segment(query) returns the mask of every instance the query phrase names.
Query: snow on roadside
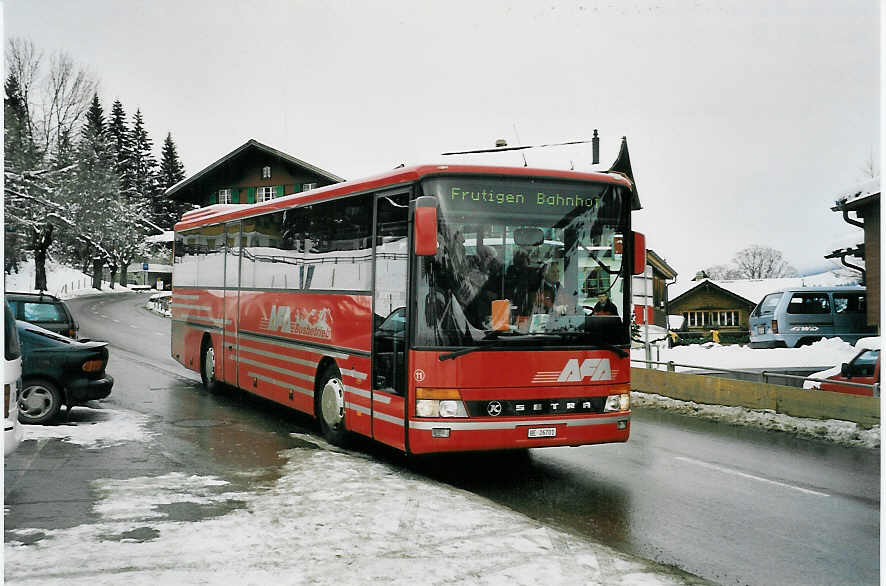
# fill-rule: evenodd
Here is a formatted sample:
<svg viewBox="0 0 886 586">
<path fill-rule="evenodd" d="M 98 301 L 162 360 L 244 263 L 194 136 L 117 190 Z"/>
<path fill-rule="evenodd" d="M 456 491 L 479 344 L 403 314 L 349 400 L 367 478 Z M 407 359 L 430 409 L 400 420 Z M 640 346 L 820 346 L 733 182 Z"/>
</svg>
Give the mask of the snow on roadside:
<svg viewBox="0 0 886 586">
<path fill-rule="evenodd" d="M 68 267 L 53 261 L 46 261 L 47 288 L 46 293 L 65 299 L 82 296 L 130 292 L 129 288 L 116 283 L 112 290 L 108 281 L 102 281 L 102 290 L 92 288 L 92 277 L 76 269 Z M 36 270 L 34 260 L 29 260 L 22 263 L 18 272 L 4 275 L 4 290 L 11 292 L 38 292 L 34 287 Z"/>
<path fill-rule="evenodd" d="M 700 344 L 670 348 L 660 347 L 652 349 L 652 360 L 658 362 L 672 362 L 705 368 L 750 369 L 785 367 L 827 367 L 850 360 L 856 353 L 855 347 L 839 338 L 827 338 L 804 347 L 794 348 L 756 349 L 740 345 L 723 345 L 711 342 Z M 644 368 L 645 354 L 643 348 L 631 349 L 632 366 Z M 676 371 L 686 371 L 692 368 L 676 367 Z M 665 366 L 657 365 L 657 369 L 665 369 Z"/>
<path fill-rule="evenodd" d="M 296 435 L 301 446 L 280 452 L 286 460 L 282 475 L 273 486 L 246 491 L 234 490 L 228 482 L 213 476 L 189 476 L 176 472 L 158 476 L 98 480 L 92 485 L 99 498 L 93 509 L 96 522 L 63 530 L 25 529 L 7 531 L 5 546 L 5 576 L 7 583 L 72 584 L 201 584 L 266 583 L 337 585 L 374 583 L 401 584 L 641 584 L 645 585 L 696 584 L 704 581 L 552 528 L 474 494 L 442 484 L 364 456 L 330 448 L 312 436 Z M 178 522 L 168 512 L 186 505 L 225 512 L 198 522 Z"/>
<path fill-rule="evenodd" d="M 837 420 L 824 420 L 801 418 L 780 414 L 770 410 L 754 410 L 749 408 L 702 404 L 679 400 L 659 395 L 632 391 L 632 405 L 636 407 L 651 407 L 725 423 L 788 432 L 801 437 L 827 440 L 839 444 L 853 447 L 880 448 L 880 425 L 867 429 L 853 422 Z"/>
</svg>

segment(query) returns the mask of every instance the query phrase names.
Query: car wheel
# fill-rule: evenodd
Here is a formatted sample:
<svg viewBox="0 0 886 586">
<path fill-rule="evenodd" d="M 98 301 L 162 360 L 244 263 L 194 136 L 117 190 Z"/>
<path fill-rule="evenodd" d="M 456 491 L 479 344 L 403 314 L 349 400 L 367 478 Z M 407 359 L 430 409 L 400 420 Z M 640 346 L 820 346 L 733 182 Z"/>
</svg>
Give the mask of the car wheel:
<svg viewBox="0 0 886 586">
<path fill-rule="evenodd" d="M 317 399 L 316 412 L 319 421 L 322 434 L 331 444 L 341 446 L 346 443 L 348 435 L 345 423 L 344 387 L 339 370 L 334 366 L 326 369 L 320 380 L 319 395 Z"/>
<path fill-rule="evenodd" d="M 24 382 L 19 401 L 19 421 L 24 424 L 44 424 L 53 420 L 60 411 L 63 400 L 62 394 L 56 385 L 49 381 L 42 379 L 29 379 Z"/>
<path fill-rule="evenodd" d="M 222 383 L 216 377 L 216 355 L 212 341 L 208 339 L 204 341 L 201 351 L 201 379 L 205 388 L 211 392 L 216 392 L 221 389 Z"/>
</svg>

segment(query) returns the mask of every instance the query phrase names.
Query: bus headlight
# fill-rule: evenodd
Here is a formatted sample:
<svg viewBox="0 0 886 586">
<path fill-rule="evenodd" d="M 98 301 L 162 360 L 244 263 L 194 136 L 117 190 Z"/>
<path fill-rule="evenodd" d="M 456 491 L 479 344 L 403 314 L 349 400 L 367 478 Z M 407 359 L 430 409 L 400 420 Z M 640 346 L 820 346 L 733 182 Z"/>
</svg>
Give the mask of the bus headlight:
<svg viewBox="0 0 886 586">
<path fill-rule="evenodd" d="M 630 393 L 624 393 L 626 394 L 612 395 L 608 396 L 604 408 L 604 412 L 626 411 L 630 409 Z"/>
<path fill-rule="evenodd" d="M 468 417 L 466 410 L 458 389 L 416 388 L 416 416 L 421 417 L 439 417 L 443 418 L 462 417 Z"/>
</svg>

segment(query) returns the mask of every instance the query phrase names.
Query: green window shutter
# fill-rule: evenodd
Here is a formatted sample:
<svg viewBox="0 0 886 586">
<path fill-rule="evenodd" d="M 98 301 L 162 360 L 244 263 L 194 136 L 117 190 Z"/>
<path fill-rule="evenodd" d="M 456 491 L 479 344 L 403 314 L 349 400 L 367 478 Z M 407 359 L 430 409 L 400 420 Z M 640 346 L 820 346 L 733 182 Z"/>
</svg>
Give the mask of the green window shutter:
<svg viewBox="0 0 886 586">
<path fill-rule="evenodd" d="M 276 188 L 277 197 L 283 197 L 284 193 L 284 185 L 277 185 Z"/>
<path fill-rule="evenodd" d="M 247 203 L 251 204 L 255 203 L 256 189 L 255 187 L 249 187 L 247 190 Z"/>
<path fill-rule="evenodd" d="M 231 202 L 234 203 L 240 203 L 240 190 L 237 188 L 232 188 L 231 197 Z"/>
<path fill-rule="evenodd" d="M 217 202 L 217 191 L 216 193 L 215 191 L 210 193 L 209 199 L 209 203 L 210 205 L 218 203 Z"/>
</svg>

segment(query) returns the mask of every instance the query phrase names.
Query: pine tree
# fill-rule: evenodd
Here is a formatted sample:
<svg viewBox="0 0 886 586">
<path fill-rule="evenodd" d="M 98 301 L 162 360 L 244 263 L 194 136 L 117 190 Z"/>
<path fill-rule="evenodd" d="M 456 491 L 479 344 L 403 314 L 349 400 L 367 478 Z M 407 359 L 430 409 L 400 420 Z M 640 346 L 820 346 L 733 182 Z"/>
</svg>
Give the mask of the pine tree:
<svg viewBox="0 0 886 586">
<path fill-rule="evenodd" d="M 126 125 L 126 115 L 122 103 L 117 99 L 112 106 L 111 118 L 108 127 L 108 133 L 114 150 L 117 169 L 123 183 L 123 189 L 126 193 L 133 188 L 133 173 L 131 169 L 131 158 L 132 154 L 130 129 Z"/>
<path fill-rule="evenodd" d="M 173 140 L 171 133 L 168 133 L 164 141 L 160 166 L 160 185 L 163 190 L 168 189 L 181 181 L 185 178 L 185 172 L 184 167 L 180 160 L 177 152 L 177 148 Z"/>
<path fill-rule="evenodd" d="M 163 145 L 159 176 L 159 187 L 154 204 L 156 223 L 165 230 L 171 230 L 180 217 L 187 209 L 187 204 L 170 200 L 165 196 L 164 192 L 185 178 L 185 172 L 184 167 L 179 158 L 171 133 L 168 133 Z"/>
</svg>

